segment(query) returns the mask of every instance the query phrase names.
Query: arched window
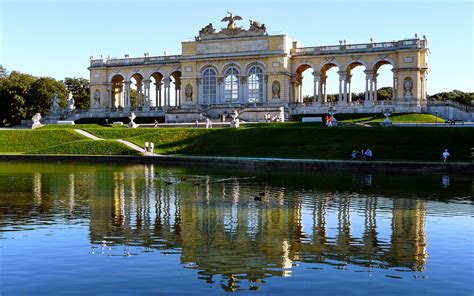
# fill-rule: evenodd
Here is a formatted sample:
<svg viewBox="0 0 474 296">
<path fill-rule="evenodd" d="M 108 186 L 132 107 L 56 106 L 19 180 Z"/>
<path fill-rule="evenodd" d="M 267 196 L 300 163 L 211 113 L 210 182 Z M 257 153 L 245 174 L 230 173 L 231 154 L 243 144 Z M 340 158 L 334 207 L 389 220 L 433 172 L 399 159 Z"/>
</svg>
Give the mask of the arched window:
<svg viewBox="0 0 474 296">
<path fill-rule="evenodd" d="M 249 69 L 248 74 L 248 102 L 251 103 L 258 102 L 262 102 L 263 100 L 264 84 L 264 79 L 263 72 L 262 68 L 256 65 L 254 65 Z"/>
<path fill-rule="evenodd" d="M 203 98 L 203 103 L 216 103 L 217 93 L 217 75 L 216 71 L 212 68 L 208 68 L 203 72 L 202 76 Z"/>
<path fill-rule="evenodd" d="M 225 71 L 224 78 L 224 87 L 225 91 L 224 95 L 225 99 L 225 102 L 238 102 L 239 96 L 239 73 L 238 69 L 234 67 L 230 67 Z"/>
</svg>

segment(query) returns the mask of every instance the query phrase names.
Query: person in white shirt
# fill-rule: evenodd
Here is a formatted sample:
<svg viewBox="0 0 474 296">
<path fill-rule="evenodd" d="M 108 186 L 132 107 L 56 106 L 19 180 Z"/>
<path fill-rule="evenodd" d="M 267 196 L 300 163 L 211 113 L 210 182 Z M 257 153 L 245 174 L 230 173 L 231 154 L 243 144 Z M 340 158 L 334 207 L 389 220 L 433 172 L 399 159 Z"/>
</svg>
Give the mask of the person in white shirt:
<svg viewBox="0 0 474 296">
<path fill-rule="evenodd" d="M 366 160 L 370 160 L 371 159 L 373 154 L 372 153 L 372 152 L 368 147 L 365 151 L 364 155 Z"/>
<path fill-rule="evenodd" d="M 450 155 L 450 154 L 446 148 L 442 154 L 444 164 L 447 160 L 447 159 Z"/>
</svg>

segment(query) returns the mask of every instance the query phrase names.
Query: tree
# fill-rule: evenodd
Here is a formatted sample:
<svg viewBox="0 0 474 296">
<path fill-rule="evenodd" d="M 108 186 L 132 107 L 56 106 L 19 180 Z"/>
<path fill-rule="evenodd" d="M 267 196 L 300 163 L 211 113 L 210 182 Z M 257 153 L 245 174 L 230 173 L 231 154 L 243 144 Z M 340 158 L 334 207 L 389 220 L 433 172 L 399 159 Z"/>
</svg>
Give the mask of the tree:
<svg viewBox="0 0 474 296">
<path fill-rule="evenodd" d="M 377 90 L 377 100 L 391 100 L 392 98 L 393 91 L 392 87 L 383 87 Z"/>
<path fill-rule="evenodd" d="M 71 92 L 73 96 L 75 102 L 76 108 L 81 109 L 86 109 L 90 108 L 90 85 L 89 80 L 82 78 L 75 78 L 66 77 L 63 82 L 69 92 Z"/>
<path fill-rule="evenodd" d="M 0 78 L 0 125 L 7 126 L 19 123 L 21 120 L 26 118 L 29 113 L 28 111 L 29 107 L 27 103 L 27 100 L 31 91 L 31 86 L 37 78 L 30 75 L 21 73 L 14 70 L 9 76 Z"/>
<path fill-rule="evenodd" d="M 67 91 L 65 85 L 61 82 L 49 77 L 43 77 L 36 80 L 32 85 L 31 91 L 27 99 L 27 105 L 29 108 L 27 116 L 28 118 L 39 112 L 43 115 L 48 115 L 51 108 L 53 96 L 56 92 L 61 100 L 60 107 L 65 108 L 66 107 Z"/>
<path fill-rule="evenodd" d="M 450 92 L 444 92 L 438 93 L 428 97 L 429 100 L 450 100 L 466 105 L 473 105 L 474 97 L 474 93 L 464 92 L 458 90 L 454 90 Z"/>
</svg>

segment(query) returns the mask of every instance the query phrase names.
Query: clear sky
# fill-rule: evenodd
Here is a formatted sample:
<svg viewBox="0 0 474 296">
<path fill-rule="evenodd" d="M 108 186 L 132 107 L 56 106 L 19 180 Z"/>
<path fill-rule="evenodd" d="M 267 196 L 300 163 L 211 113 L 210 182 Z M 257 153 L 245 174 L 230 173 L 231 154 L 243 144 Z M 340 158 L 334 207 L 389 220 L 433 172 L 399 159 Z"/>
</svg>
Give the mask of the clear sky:
<svg viewBox="0 0 474 296">
<path fill-rule="evenodd" d="M 289 1 L 227 0 L 212 1 L 152 0 L 115 1 L 109 0 L 0 0 L 0 63 L 9 71 L 16 70 L 38 76 L 50 76 L 60 80 L 66 77 L 88 77 L 89 56 L 98 57 L 102 56 L 121 57 L 127 52 L 132 57 L 140 57 L 147 51 L 150 55 L 181 54 L 181 41 L 194 38 L 202 27 L 212 22 L 217 29 L 225 25 L 219 22 L 228 10 L 245 18 L 239 25 L 248 26 L 248 18 L 264 22 L 270 34 L 285 33 L 305 46 L 333 45 L 343 38 L 349 43 L 365 43 L 372 37 L 377 41 L 388 41 L 414 37 L 415 33 L 428 36 L 430 52 L 428 60 L 430 69 L 428 80 L 428 94 L 452 90 L 474 91 L 473 64 L 473 26 L 474 2 L 470 0 L 393 1 L 387 0 L 338 1 L 296 0 Z M 389 66 L 385 66 L 380 75 L 379 86 L 391 86 L 391 74 Z M 364 86 L 362 69 L 353 73 L 355 92 L 363 91 Z M 328 88 L 336 92 L 337 76 L 336 70 L 329 76 Z"/>
</svg>

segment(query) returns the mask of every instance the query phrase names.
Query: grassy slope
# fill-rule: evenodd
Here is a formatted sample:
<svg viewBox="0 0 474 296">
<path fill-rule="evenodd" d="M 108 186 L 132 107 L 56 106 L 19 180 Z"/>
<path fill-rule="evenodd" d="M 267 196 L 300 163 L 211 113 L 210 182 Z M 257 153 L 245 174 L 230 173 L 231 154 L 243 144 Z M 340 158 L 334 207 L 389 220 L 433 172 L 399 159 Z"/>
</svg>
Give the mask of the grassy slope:
<svg viewBox="0 0 474 296">
<path fill-rule="evenodd" d="M 143 147 L 145 141 L 154 142 L 156 153 L 171 154 L 234 156 L 281 157 L 331 159 L 348 159 L 352 150 L 370 148 L 374 153 L 374 158 L 380 160 L 407 160 L 440 161 L 443 148 L 448 148 L 452 154 L 451 161 L 470 161 L 469 152 L 474 145 L 474 129 L 468 128 L 396 128 L 370 128 L 348 127 L 328 128 L 308 125 L 297 128 L 290 126 L 267 128 L 252 127 L 237 129 L 161 129 L 151 133 L 147 132 L 127 139 Z"/>
<path fill-rule="evenodd" d="M 119 142 L 112 140 L 105 140 L 97 141 L 86 139 L 88 140 L 81 140 L 53 146 L 28 152 L 28 154 L 62 154 L 85 155 L 140 155 L 140 153 Z"/>
<path fill-rule="evenodd" d="M 8 130 L 0 131 L 0 153 L 20 153 L 36 149 L 40 149 L 55 145 L 84 139 L 85 138 L 71 130 L 64 129 L 60 130 L 44 130 L 41 129 L 37 130 Z"/>
<path fill-rule="evenodd" d="M 394 123 L 441 123 L 445 121 L 441 118 L 431 114 L 392 114 L 390 118 Z M 365 114 L 358 116 L 355 114 L 351 114 L 350 118 L 347 118 L 344 113 L 340 115 L 336 115 L 336 118 L 342 122 L 355 123 L 372 123 L 370 122 L 376 123 L 383 122 L 386 117 L 382 114 L 375 114 L 371 115 Z"/>
</svg>

